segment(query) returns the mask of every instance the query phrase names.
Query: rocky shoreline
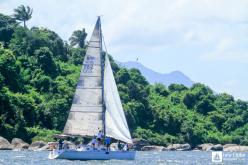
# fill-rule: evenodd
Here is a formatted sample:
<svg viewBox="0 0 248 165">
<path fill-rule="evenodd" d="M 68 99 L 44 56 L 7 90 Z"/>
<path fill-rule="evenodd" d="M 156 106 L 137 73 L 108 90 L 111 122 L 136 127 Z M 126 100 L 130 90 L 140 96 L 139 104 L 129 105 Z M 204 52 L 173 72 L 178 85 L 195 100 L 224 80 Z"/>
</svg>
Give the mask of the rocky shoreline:
<svg viewBox="0 0 248 165">
<path fill-rule="evenodd" d="M 197 146 L 193 148 L 190 144 L 186 143 L 187 144 L 171 144 L 167 146 L 162 146 L 150 145 L 149 142 L 143 139 L 134 139 L 134 149 L 140 151 L 220 151 L 239 152 L 248 152 L 248 146 L 239 145 L 235 144 L 224 144 L 226 145 L 208 143 L 197 145 Z"/>
<path fill-rule="evenodd" d="M 196 147 L 192 148 L 189 143 L 183 144 L 171 144 L 167 146 L 162 146 L 152 145 L 147 141 L 143 139 L 135 139 L 133 140 L 134 144 L 133 149 L 139 151 L 219 151 L 240 152 L 248 152 L 248 146 L 244 146 L 235 144 L 224 144 L 226 145 L 208 143 L 197 145 Z M 35 151 L 51 151 L 52 149 L 51 145 L 52 146 L 57 144 L 57 142 L 48 142 L 39 141 L 33 142 L 29 144 L 18 138 L 13 138 L 11 142 L 11 143 L 6 139 L 0 136 L 0 150 L 11 150 L 20 151 L 24 150 Z M 75 146 L 72 142 L 66 142 L 70 145 Z M 112 142 L 111 146 L 115 146 L 117 144 L 113 143 Z"/>
</svg>

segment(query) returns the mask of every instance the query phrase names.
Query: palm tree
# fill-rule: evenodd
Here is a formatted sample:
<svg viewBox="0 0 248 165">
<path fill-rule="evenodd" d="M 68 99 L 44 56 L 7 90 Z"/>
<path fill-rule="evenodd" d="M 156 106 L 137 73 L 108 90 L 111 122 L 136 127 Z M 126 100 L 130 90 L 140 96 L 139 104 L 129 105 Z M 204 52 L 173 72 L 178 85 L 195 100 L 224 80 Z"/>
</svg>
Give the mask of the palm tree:
<svg viewBox="0 0 248 165">
<path fill-rule="evenodd" d="M 32 15 L 33 9 L 32 9 L 28 6 L 25 7 L 24 5 L 22 5 L 18 6 L 15 10 L 14 8 L 14 15 L 13 15 L 16 20 L 23 21 L 24 25 L 25 29 L 26 27 L 26 20 L 27 22 L 30 18 L 31 20 Z"/>
<path fill-rule="evenodd" d="M 84 48 L 85 44 L 85 40 L 87 36 L 87 33 L 85 32 L 85 28 L 81 29 L 83 30 L 78 30 L 74 31 L 71 37 L 69 39 L 71 47 L 72 46 L 78 45 L 80 48 Z"/>
</svg>

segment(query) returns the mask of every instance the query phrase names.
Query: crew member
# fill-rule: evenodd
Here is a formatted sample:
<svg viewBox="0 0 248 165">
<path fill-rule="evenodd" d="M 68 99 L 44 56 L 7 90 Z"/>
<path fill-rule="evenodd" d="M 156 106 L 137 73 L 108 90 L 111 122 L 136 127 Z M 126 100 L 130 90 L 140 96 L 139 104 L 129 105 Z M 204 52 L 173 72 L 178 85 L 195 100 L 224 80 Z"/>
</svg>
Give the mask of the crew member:
<svg viewBox="0 0 248 165">
<path fill-rule="evenodd" d="M 106 137 L 105 140 L 106 147 L 107 151 L 110 151 L 110 147 L 111 139 L 110 137 Z"/>
<path fill-rule="evenodd" d="M 58 147 L 60 151 L 62 148 L 63 144 L 63 140 L 61 139 L 59 139 L 59 147 Z"/>
<path fill-rule="evenodd" d="M 103 137 L 102 132 L 100 129 L 97 135 L 98 148 L 102 143 L 102 135 Z"/>
<path fill-rule="evenodd" d="M 95 149 L 96 141 L 96 136 L 94 136 L 91 142 L 91 144 L 93 148 L 94 149 Z"/>
</svg>

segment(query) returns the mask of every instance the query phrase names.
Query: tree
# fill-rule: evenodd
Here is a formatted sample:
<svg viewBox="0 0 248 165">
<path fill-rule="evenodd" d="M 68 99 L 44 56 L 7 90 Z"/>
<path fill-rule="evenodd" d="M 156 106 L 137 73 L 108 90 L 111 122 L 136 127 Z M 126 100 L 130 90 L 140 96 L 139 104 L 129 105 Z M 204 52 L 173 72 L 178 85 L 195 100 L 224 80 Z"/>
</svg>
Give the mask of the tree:
<svg viewBox="0 0 248 165">
<path fill-rule="evenodd" d="M 69 39 L 71 47 L 72 46 L 78 45 L 78 47 L 83 48 L 84 48 L 85 44 L 85 40 L 87 36 L 87 32 L 86 34 L 85 29 L 84 27 L 83 30 L 78 30 L 74 31 L 71 37 Z"/>
<path fill-rule="evenodd" d="M 27 22 L 30 18 L 31 20 L 33 10 L 28 6 L 25 7 L 24 5 L 22 5 L 18 6 L 15 10 L 14 8 L 14 17 L 16 20 L 23 21 L 24 26 L 26 29 L 26 20 Z"/>
<path fill-rule="evenodd" d="M 38 64 L 41 68 L 46 74 L 50 74 L 51 75 L 56 74 L 56 65 L 52 57 L 53 56 L 51 50 L 50 52 L 49 48 L 45 47 L 41 47 L 41 48 L 35 51 L 35 54 L 37 58 L 37 62 Z"/>
<path fill-rule="evenodd" d="M 183 103 L 185 104 L 188 109 L 192 109 L 194 107 L 196 100 L 195 95 L 190 92 L 188 93 L 186 93 L 185 97 L 183 99 Z"/>
<path fill-rule="evenodd" d="M 204 115 L 208 114 L 207 113 L 212 111 L 216 109 L 215 108 L 211 102 L 211 100 L 207 99 L 203 98 L 205 99 L 203 99 L 200 101 L 199 102 L 196 107 L 196 110 L 200 113 Z"/>
<path fill-rule="evenodd" d="M 188 88 L 182 84 L 172 84 L 168 86 L 168 89 L 172 92 L 176 92 L 176 91 L 180 92 L 184 90 L 187 90 Z"/>
<path fill-rule="evenodd" d="M 24 90 L 22 87 L 22 78 L 20 74 L 20 67 L 16 61 L 16 57 L 14 56 L 13 52 L 7 49 L 4 49 L 0 44 L 0 71 L 2 82 L 12 90 L 15 91 L 20 91 Z"/>
<path fill-rule="evenodd" d="M 87 52 L 86 51 L 85 49 L 77 48 L 70 47 L 68 50 L 68 53 L 69 61 L 76 65 L 82 65 L 82 64 L 84 57 L 83 55 Z M 66 47 L 68 46 L 69 47 L 66 43 L 65 46 Z"/>
<path fill-rule="evenodd" d="M 154 90 L 154 92 L 155 92 L 161 96 L 165 97 L 169 95 L 169 92 L 163 84 L 159 83 L 155 83 L 153 86 L 152 90 Z"/>
<path fill-rule="evenodd" d="M 116 74 L 116 81 L 119 83 L 125 84 L 129 81 L 127 80 L 130 80 L 130 75 L 127 69 L 125 68 L 123 68 L 119 70 Z"/>
<path fill-rule="evenodd" d="M 19 26 L 20 27 L 16 27 L 9 45 L 10 49 L 12 49 L 17 56 L 27 55 L 30 56 L 34 56 L 34 52 L 42 47 L 48 47 L 49 49 L 52 53 L 54 58 L 57 58 L 64 61 L 67 61 L 67 50 L 65 49 L 63 40 L 54 32 L 48 29 L 44 28 L 33 27 L 29 30 Z"/>
<path fill-rule="evenodd" d="M 14 32 L 14 28 L 18 25 L 16 21 L 12 17 L 4 15 L 0 13 L 0 42 L 3 42 L 5 48 L 6 48 L 12 37 L 12 35 Z"/>
</svg>

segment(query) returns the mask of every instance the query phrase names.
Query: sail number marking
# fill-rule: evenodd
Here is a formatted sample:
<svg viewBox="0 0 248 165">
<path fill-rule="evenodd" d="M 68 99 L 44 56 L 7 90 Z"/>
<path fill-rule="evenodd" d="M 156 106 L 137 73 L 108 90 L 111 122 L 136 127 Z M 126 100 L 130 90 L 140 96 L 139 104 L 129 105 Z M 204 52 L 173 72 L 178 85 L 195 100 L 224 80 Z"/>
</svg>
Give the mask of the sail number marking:
<svg viewBox="0 0 248 165">
<path fill-rule="evenodd" d="M 83 72 L 86 73 L 92 73 L 93 71 L 94 66 L 96 58 L 93 56 L 87 55 L 86 58 L 84 65 L 84 67 Z"/>
</svg>

